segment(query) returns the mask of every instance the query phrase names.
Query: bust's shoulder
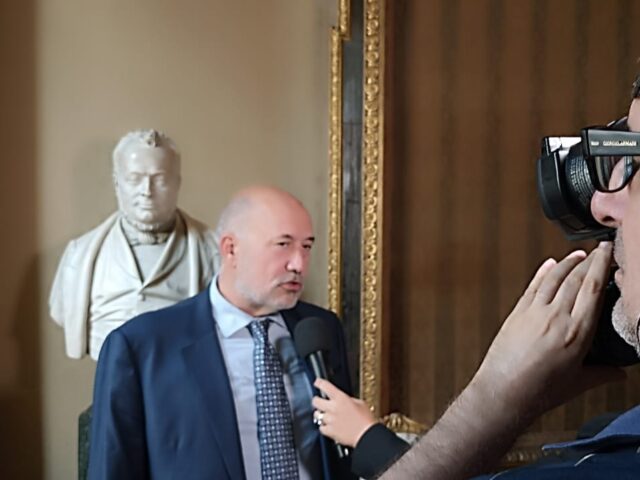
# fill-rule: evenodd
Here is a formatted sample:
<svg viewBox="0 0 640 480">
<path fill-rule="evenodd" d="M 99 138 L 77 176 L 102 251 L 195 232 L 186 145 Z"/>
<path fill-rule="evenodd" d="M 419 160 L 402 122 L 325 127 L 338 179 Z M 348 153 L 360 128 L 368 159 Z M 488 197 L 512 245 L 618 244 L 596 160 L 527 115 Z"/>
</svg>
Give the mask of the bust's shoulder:
<svg viewBox="0 0 640 480">
<path fill-rule="evenodd" d="M 188 241 L 199 251 L 203 258 L 206 266 L 205 270 L 207 272 L 202 283 L 206 285 L 213 275 L 213 270 L 207 270 L 211 268 L 217 269 L 218 261 L 214 230 L 202 222 L 188 215 L 182 210 L 178 209 L 178 214 L 183 220 Z"/>
<path fill-rule="evenodd" d="M 81 257 L 87 254 L 87 251 L 93 247 L 97 242 L 101 243 L 104 238 L 115 224 L 118 217 L 118 212 L 115 212 L 98 225 L 90 230 L 71 240 L 67 243 L 64 254 L 66 260 L 70 261 L 77 257 Z"/>
</svg>

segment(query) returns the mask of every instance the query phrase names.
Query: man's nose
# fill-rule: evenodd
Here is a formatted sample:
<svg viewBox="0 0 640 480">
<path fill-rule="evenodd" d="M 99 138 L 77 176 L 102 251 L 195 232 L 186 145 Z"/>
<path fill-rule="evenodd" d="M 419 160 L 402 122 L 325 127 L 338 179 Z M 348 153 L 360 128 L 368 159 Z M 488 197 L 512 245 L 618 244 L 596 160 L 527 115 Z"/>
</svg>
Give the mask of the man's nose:
<svg viewBox="0 0 640 480">
<path fill-rule="evenodd" d="M 287 270 L 300 274 L 304 273 L 306 269 L 307 258 L 306 251 L 300 248 L 296 248 L 288 259 Z"/>
<path fill-rule="evenodd" d="M 591 200 L 591 212 L 595 219 L 600 223 L 608 227 L 615 228 L 619 227 L 624 214 L 624 210 L 626 203 L 626 198 L 628 194 L 628 188 L 625 188 L 618 192 L 612 193 L 595 192 Z"/>
<path fill-rule="evenodd" d="M 151 178 L 149 177 L 143 177 L 141 181 L 140 182 L 139 189 L 142 194 L 148 197 L 151 193 Z"/>
</svg>

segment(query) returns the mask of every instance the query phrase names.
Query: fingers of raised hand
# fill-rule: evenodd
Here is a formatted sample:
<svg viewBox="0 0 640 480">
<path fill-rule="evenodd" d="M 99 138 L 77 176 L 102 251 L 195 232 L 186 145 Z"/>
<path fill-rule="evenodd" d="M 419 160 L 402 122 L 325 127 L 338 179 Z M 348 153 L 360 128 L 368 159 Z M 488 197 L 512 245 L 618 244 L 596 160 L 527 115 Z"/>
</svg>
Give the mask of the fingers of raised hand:
<svg viewBox="0 0 640 480">
<path fill-rule="evenodd" d="M 545 274 L 536 291 L 534 302 L 541 304 L 547 304 L 553 301 L 560 287 L 570 273 L 579 263 L 583 261 L 586 255 L 584 251 L 575 251 L 568 255 L 561 261 L 554 266 Z"/>
<path fill-rule="evenodd" d="M 534 298 L 545 276 L 557 263 L 553 258 L 549 258 L 542 263 L 536 272 L 525 291 L 517 303 L 513 311 L 516 315 L 520 311 L 529 306 Z"/>
<path fill-rule="evenodd" d="M 564 312 L 570 313 L 572 310 L 578 294 L 584 284 L 585 279 L 592 263 L 594 257 L 593 253 L 576 265 L 563 280 L 558 289 L 555 296 L 551 302 L 555 304 Z"/>
<path fill-rule="evenodd" d="M 602 292 L 606 285 L 609 269 L 612 249 L 611 244 L 608 242 L 602 244 L 591 252 L 590 256 L 590 262 L 584 275 L 578 292 L 573 303 L 571 315 L 573 322 L 565 338 L 565 345 L 569 344 L 575 339 L 582 340 L 584 336 L 589 336 L 594 333 L 597 322 L 596 313 L 598 304 L 600 300 Z"/>
</svg>

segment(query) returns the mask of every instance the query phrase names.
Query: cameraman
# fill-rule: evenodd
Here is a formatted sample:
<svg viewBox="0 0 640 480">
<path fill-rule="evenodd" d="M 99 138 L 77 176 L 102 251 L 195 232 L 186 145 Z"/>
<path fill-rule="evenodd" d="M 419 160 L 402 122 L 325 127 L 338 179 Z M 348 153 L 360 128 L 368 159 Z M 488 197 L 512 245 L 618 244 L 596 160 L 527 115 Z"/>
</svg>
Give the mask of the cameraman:
<svg viewBox="0 0 640 480">
<path fill-rule="evenodd" d="M 322 412 L 320 432 L 348 445 L 355 446 L 353 460 L 354 468 L 361 465 L 367 478 L 387 468 L 386 462 L 401 457 L 382 474 L 381 479 L 451 479 L 466 478 L 491 470 L 512 445 L 515 440 L 539 415 L 585 391 L 605 382 L 624 378 L 624 372 L 613 367 L 585 366 L 583 362 L 595 331 L 599 298 L 606 283 L 611 255 L 611 244 L 602 243 L 588 255 L 583 252 L 574 252 L 559 262 L 549 259 L 543 263 L 497 335 L 475 376 L 434 426 L 410 449 L 390 438 L 389 432 L 377 424 L 360 401 L 347 396 L 329 384 L 319 380 L 317 386 L 328 394 L 330 400 L 314 399 L 314 407 Z M 621 161 L 612 171 L 610 182 L 617 182 L 621 189 L 610 193 L 596 192 L 591 201 L 592 214 L 601 224 L 617 229 L 613 256 L 620 267 L 615 278 L 622 294 L 611 315 L 616 332 L 640 354 L 640 252 L 635 251 L 640 248 L 640 181 L 635 175 L 640 161 L 634 157 L 630 168 L 623 169 Z M 640 405 L 622 415 L 594 437 L 562 445 L 567 451 L 562 461 L 534 465 L 498 474 L 500 480 L 535 478 L 638 478 L 640 474 Z M 640 75 L 634 83 L 627 122 L 630 131 L 640 132 Z M 387 446 L 387 454 L 380 454 L 382 444 Z M 608 185 L 598 185 L 605 191 Z"/>
</svg>

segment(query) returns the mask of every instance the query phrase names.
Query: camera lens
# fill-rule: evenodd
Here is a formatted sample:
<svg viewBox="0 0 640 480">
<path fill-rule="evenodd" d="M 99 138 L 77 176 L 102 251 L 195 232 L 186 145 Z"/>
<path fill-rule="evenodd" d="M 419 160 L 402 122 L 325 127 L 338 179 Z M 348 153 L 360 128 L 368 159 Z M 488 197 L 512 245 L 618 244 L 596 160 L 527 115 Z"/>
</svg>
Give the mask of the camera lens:
<svg viewBox="0 0 640 480">
<path fill-rule="evenodd" d="M 570 200 L 580 212 L 588 217 L 591 217 L 590 206 L 591 199 L 595 191 L 589 172 L 587 164 L 581 152 L 581 149 L 575 146 L 570 149 L 565 162 L 565 177 Z"/>
<path fill-rule="evenodd" d="M 539 196 L 545 215 L 560 226 L 570 240 L 595 239 L 611 239 L 615 230 L 597 223 L 591 212 L 591 200 L 596 190 L 597 183 L 604 179 L 611 186 L 611 169 L 608 163 L 597 165 L 585 159 L 580 139 L 576 137 L 544 137 L 542 141 L 542 154 L 537 163 L 537 183 Z M 633 164 L 626 168 L 630 171 L 626 178 L 633 174 Z M 601 171 L 593 172 L 598 167 Z"/>
</svg>

